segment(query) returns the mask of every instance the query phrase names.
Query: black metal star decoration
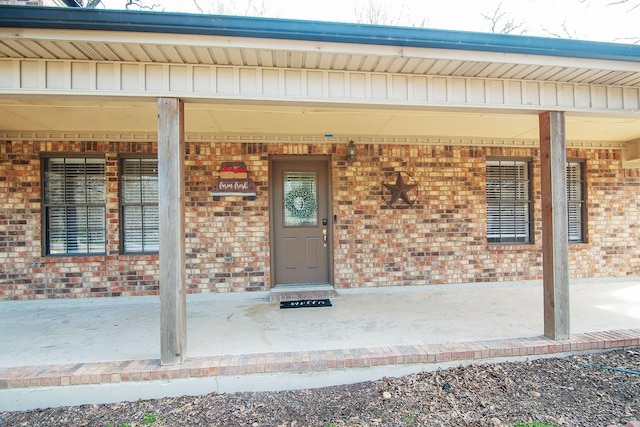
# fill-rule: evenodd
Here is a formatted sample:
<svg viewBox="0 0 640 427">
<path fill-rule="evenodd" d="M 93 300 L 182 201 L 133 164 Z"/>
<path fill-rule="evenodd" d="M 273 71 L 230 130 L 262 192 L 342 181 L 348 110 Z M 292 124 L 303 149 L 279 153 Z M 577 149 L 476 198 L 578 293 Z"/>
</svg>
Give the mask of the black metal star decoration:
<svg viewBox="0 0 640 427">
<path fill-rule="evenodd" d="M 391 192 L 391 198 L 387 201 L 387 205 L 391 207 L 399 199 L 404 200 L 407 204 L 412 205 L 415 201 L 415 196 L 412 200 L 408 193 L 414 189 L 417 185 L 415 181 L 411 175 L 404 173 L 415 183 L 411 184 L 405 183 L 402 174 L 404 172 L 397 172 L 395 184 L 389 184 L 385 182 L 383 184 L 384 187 Z"/>
</svg>

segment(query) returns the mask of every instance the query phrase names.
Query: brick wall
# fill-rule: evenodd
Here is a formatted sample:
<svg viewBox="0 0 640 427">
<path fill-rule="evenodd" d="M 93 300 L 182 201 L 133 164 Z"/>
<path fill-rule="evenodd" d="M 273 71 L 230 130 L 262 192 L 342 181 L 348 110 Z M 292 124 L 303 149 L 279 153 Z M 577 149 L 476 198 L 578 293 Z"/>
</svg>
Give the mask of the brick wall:
<svg viewBox="0 0 640 427">
<path fill-rule="evenodd" d="M 358 145 L 359 157 L 351 164 L 344 161 L 344 145 L 324 144 L 192 143 L 187 146 L 186 175 L 186 223 L 187 285 L 190 292 L 222 292 L 267 290 L 271 287 L 269 233 L 269 156 L 286 154 L 307 155 L 332 155 L 333 213 L 339 218 L 334 228 L 335 286 L 339 288 L 374 286 L 436 284 L 487 281 L 540 279 L 542 273 L 539 151 L 535 149 L 484 148 L 438 146 Z M 123 255 L 119 253 L 118 155 L 128 153 L 156 153 L 156 143 L 76 142 L 7 142 L 0 142 L 0 197 L 4 204 L 0 216 L 0 299 L 13 299 L 133 295 L 150 295 L 158 293 L 158 260 L 156 255 Z M 570 274 L 577 278 L 640 275 L 640 213 L 640 178 L 636 170 L 622 170 L 619 150 L 569 150 L 568 157 L 586 159 L 588 205 L 588 243 L 570 245 Z M 102 256 L 80 257 L 41 257 L 41 201 L 40 152 L 80 152 L 105 154 L 107 175 L 107 253 Z M 534 243 L 530 245 L 487 245 L 485 233 L 485 160 L 487 156 L 530 157 L 533 163 L 534 213 Z M 210 192 L 220 162 L 244 161 L 259 192 L 254 202 L 236 196 L 213 201 Z M 419 184 L 419 200 L 410 208 L 396 203 L 397 209 L 388 208 L 382 199 L 381 185 L 385 175 L 401 170 L 412 174 Z"/>
<path fill-rule="evenodd" d="M 586 167 L 589 228 L 588 232 L 589 244 L 583 245 L 572 245 L 570 253 L 570 272 L 573 277 L 636 275 L 640 274 L 640 196 L 640 175 L 637 169 L 625 170 L 621 168 L 621 152 L 613 150 L 590 151 Z M 570 156 L 579 157 L 573 153 L 569 152 Z"/>
</svg>

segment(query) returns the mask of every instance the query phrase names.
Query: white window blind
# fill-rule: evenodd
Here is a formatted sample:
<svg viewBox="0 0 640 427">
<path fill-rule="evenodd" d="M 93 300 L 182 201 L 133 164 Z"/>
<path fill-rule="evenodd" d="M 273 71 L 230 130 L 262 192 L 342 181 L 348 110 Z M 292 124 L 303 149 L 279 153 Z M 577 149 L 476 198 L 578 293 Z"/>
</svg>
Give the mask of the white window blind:
<svg viewBox="0 0 640 427">
<path fill-rule="evenodd" d="M 44 171 L 43 177 L 44 205 L 44 245 L 46 255 L 85 254 L 105 253 L 106 249 L 106 232 L 105 164 L 104 159 L 92 158 L 46 158 L 43 163 Z"/>
<path fill-rule="evenodd" d="M 567 192 L 568 228 L 569 242 L 583 242 L 585 239 L 585 224 L 584 220 L 586 207 L 584 193 L 585 195 L 584 185 L 583 162 L 567 162 Z"/>
<path fill-rule="evenodd" d="M 126 253 L 135 253 L 158 252 L 159 248 L 158 188 L 158 163 L 156 159 L 139 158 L 135 159 L 123 159 L 121 163 L 121 215 L 122 251 Z"/>
<path fill-rule="evenodd" d="M 486 189 L 487 205 L 487 237 L 489 243 L 531 243 L 531 211 L 529 165 L 528 161 L 502 160 L 488 160 L 487 165 L 487 185 Z"/>
</svg>

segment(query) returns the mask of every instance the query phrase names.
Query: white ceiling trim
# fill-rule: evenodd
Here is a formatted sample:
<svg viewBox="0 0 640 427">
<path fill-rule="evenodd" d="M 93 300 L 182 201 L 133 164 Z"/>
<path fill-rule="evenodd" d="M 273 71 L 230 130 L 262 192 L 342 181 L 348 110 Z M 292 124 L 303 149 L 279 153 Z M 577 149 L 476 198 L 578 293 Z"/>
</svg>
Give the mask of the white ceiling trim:
<svg viewBox="0 0 640 427">
<path fill-rule="evenodd" d="M 287 143 L 322 144 L 347 144 L 351 139 L 357 144 L 389 145 L 457 146 L 539 148 L 539 141 L 535 139 L 497 139 L 483 138 L 423 136 L 410 136 L 388 137 L 361 135 L 330 137 L 299 135 L 230 134 L 190 133 L 185 133 L 185 141 L 189 143 L 221 143 L 225 142 L 244 143 L 266 143 L 270 144 Z M 103 132 L 91 133 L 70 131 L 66 132 L 12 131 L 10 132 L 0 132 L 0 141 L 67 141 L 118 142 L 157 142 L 157 133 L 121 133 Z M 567 141 L 567 148 L 598 149 L 626 149 L 626 144 L 622 142 L 602 141 Z"/>
</svg>

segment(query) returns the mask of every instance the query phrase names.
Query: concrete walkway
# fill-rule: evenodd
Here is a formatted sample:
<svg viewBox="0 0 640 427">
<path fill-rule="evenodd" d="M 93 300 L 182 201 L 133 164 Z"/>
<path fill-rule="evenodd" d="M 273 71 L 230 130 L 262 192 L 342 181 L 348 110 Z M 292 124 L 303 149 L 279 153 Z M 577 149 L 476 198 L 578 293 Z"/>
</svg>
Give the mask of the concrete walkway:
<svg viewBox="0 0 640 427">
<path fill-rule="evenodd" d="M 540 281 L 356 290 L 340 290 L 331 307 L 280 310 L 278 303 L 269 302 L 267 293 L 189 295 L 188 300 L 188 360 L 184 365 L 171 367 L 159 366 L 159 302 L 157 297 L 2 302 L 0 308 L 0 410 L 20 409 L 202 393 L 297 388 L 352 382 L 436 368 L 439 364 L 489 360 L 499 357 L 527 357 L 588 350 L 640 345 L 640 277 L 571 281 L 571 340 L 553 341 L 543 337 L 542 286 Z"/>
</svg>

